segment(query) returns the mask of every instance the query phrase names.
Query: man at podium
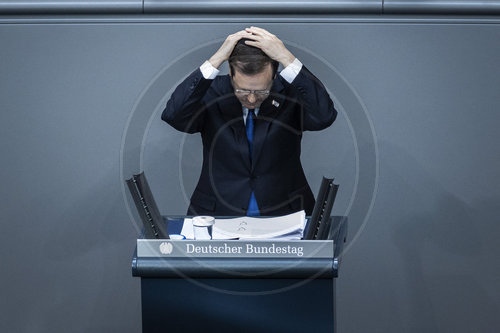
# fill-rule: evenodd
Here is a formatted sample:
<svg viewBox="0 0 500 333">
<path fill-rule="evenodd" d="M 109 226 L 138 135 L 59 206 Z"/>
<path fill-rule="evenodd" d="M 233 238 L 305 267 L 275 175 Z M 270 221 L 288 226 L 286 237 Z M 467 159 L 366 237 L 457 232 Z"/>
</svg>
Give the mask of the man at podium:
<svg viewBox="0 0 500 333">
<path fill-rule="evenodd" d="M 203 163 L 200 177 L 190 201 L 187 215 L 236 216 L 245 215 L 254 216 L 263 215 L 268 216 L 289 214 L 303 209 L 310 216 L 314 205 L 314 197 L 303 171 L 300 159 L 302 132 L 307 131 L 321 130 L 331 125 L 337 116 L 333 103 L 322 83 L 289 51 L 278 37 L 261 28 L 251 27 L 229 35 L 215 54 L 187 77 L 174 91 L 162 114 L 162 119 L 178 130 L 189 133 L 200 132 L 203 144 Z M 229 75 L 218 76 L 220 67 L 227 60 L 229 64 Z M 277 74 L 279 63 L 284 68 Z"/>
</svg>

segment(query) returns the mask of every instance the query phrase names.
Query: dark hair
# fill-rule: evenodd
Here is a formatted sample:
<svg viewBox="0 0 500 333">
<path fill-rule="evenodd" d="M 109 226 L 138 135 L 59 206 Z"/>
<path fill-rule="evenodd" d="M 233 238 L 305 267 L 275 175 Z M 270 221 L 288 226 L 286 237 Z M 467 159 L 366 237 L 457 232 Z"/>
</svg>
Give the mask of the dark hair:
<svg viewBox="0 0 500 333">
<path fill-rule="evenodd" d="M 254 75 L 263 72 L 269 63 L 271 64 L 274 78 L 277 71 L 279 64 L 278 62 L 272 59 L 260 49 L 256 47 L 245 44 L 245 41 L 250 41 L 250 39 L 243 38 L 238 41 L 233 50 L 228 60 L 229 65 L 231 69 L 231 75 L 234 75 L 235 70 L 247 75 Z"/>
</svg>

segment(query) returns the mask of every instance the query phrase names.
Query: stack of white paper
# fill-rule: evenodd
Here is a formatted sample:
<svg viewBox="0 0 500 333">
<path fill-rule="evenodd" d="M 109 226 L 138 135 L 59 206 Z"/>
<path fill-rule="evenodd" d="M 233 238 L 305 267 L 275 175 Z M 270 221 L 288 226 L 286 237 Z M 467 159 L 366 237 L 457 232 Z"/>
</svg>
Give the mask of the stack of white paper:
<svg viewBox="0 0 500 333">
<path fill-rule="evenodd" d="M 284 216 L 264 218 L 256 217 L 243 217 L 223 219 L 216 219 L 212 235 L 212 239 L 282 239 L 287 240 L 302 239 L 306 221 L 304 210 Z M 185 218 L 181 233 L 188 239 L 194 239 L 193 231 L 192 219 Z"/>
</svg>

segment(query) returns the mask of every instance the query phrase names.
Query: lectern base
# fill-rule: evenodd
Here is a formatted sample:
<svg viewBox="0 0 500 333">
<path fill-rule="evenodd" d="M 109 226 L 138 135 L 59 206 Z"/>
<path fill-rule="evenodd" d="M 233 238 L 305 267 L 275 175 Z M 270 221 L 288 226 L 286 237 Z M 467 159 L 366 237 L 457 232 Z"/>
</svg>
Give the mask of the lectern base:
<svg viewBox="0 0 500 333">
<path fill-rule="evenodd" d="M 335 298 L 335 279 L 319 279 L 313 280 L 291 279 L 181 279 L 146 278 L 141 277 L 143 333 L 163 332 L 287 332 L 335 332 L 334 302 Z"/>
</svg>

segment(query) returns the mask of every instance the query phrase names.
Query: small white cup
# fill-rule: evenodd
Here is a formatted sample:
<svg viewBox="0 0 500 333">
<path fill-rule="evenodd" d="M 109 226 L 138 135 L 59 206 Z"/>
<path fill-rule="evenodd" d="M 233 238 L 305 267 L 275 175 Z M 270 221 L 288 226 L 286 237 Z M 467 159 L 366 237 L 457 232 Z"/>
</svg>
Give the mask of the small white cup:
<svg viewBox="0 0 500 333">
<path fill-rule="evenodd" d="M 193 223 L 193 227 L 194 239 L 197 240 L 208 240 L 212 239 L 212 235 L 213 227 L 215 221 L 214 217 L 208 216 L 195 216 L 192 221 Z"/>
</svg>

